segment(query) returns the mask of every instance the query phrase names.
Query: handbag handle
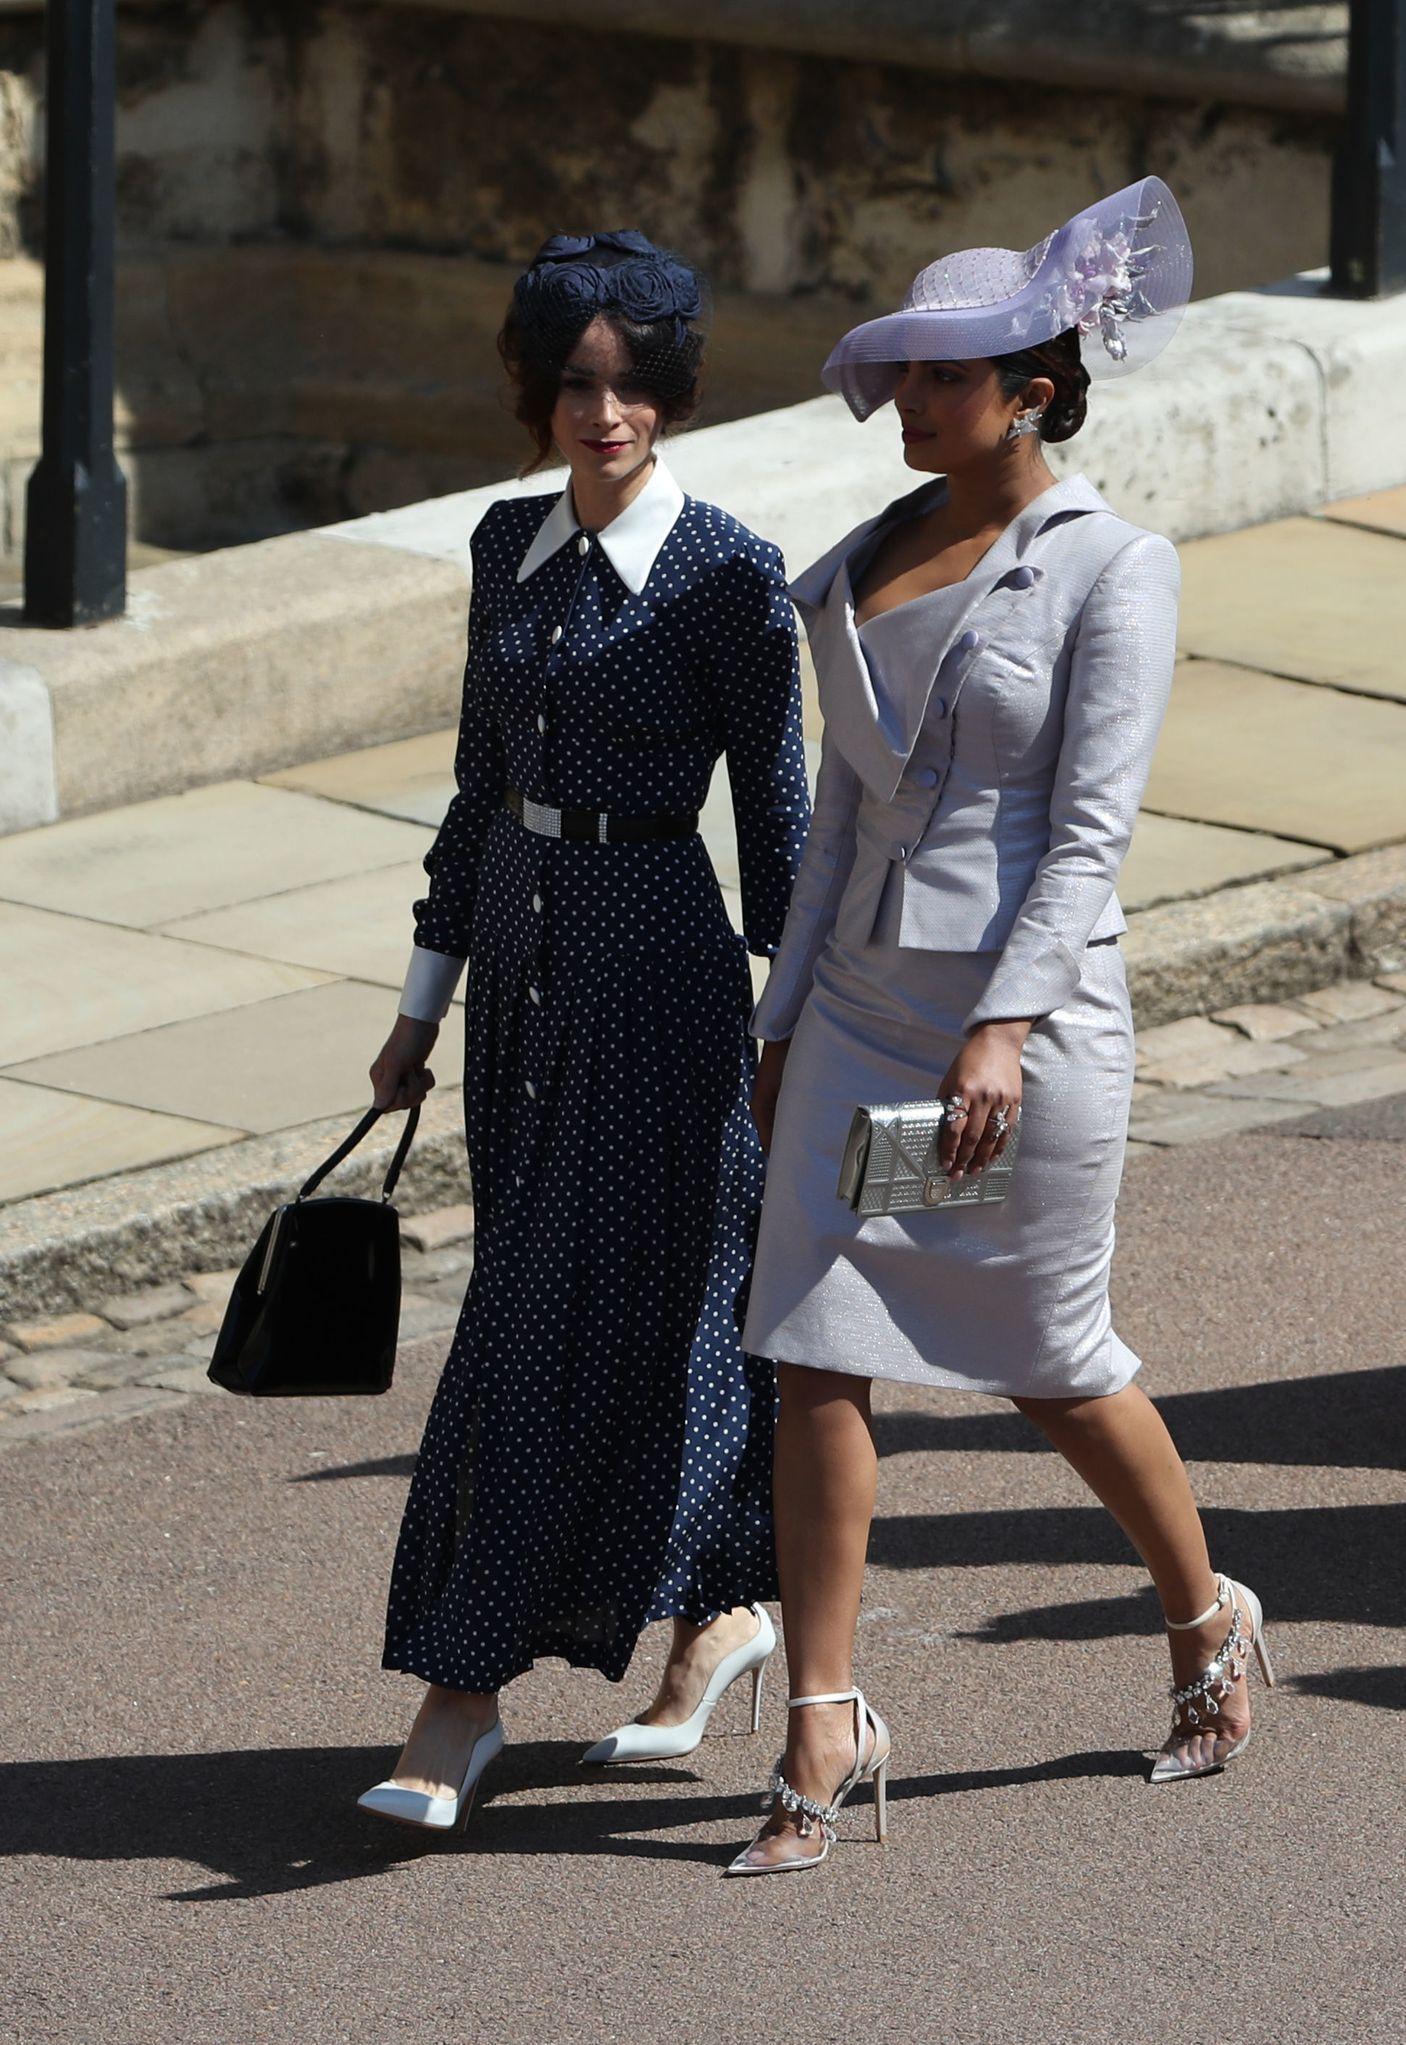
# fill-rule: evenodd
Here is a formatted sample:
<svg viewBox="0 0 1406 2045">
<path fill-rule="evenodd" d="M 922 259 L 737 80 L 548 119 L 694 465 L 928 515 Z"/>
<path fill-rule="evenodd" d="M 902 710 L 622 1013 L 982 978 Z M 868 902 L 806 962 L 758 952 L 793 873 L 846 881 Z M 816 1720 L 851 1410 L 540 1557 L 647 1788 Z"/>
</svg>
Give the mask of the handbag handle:
<svg viewBox="0 0 1406 2045">
<path fill-rule="evenodd" d="M 313 1193 L 325 1177 L 339 1165 L 361 1141 L 379 1119 L 383 1111 L 372 1107 L 362 1118 L 350 1134 L 311 1175 L 296 1195 L 296 1200 L 301 1202 Z M 417 1128 L 421 1109 L 417 1105 L 409 1110 L 403 1131 L 383 1181 L 381 1196 L 382 1202 L 389 1202 Z"/>
</svg>

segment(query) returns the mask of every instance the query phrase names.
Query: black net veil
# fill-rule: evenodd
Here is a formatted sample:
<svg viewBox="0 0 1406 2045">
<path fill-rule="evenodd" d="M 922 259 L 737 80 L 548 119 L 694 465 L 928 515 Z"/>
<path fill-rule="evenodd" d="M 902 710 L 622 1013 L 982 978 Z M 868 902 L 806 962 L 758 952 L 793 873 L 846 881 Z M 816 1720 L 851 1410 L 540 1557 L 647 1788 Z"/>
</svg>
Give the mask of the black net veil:
<svg viewBox="0 0 1406 2045">
<path fill-rule="evenodd" d="M 677 254 L 657 246 L 635 230 L 624 229 L 580 236 L 556 234 L 543 244 L 513 289 L 512 319 L 521 356 L 542 376 L 559 377 L 583 333 L 599 316 L 608 319 L 625 342 L 639 385 L 670 405 L 686 404 L 695 389 L 703 358 L 706 287 L 700 274 Z"/>
</svg>

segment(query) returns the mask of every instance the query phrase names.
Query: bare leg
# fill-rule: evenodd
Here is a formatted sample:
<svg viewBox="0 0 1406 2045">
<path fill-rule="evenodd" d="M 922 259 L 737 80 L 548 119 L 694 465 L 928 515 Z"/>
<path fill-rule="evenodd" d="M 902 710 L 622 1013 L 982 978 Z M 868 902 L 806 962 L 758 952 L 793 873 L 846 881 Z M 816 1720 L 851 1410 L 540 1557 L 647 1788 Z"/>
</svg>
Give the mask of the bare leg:
<svg viewBox="0 0 1406 2045">
<path fill-rule="evenodd" d="M 432 1684 L 427 1687 L 405 1746 L 389 1779 L 400 1787 L 436 1796 L 455 1796 L 460 1791 L 476 1739 L 492 1725 L 498 1714 L 498 1693 L 470 1693 Z"/>
<path fill-rule="evenodd" d="M 653 1703 L 639 1714 L 638 1723 L 656 1726 L 676 1726 L 691 1716 L 701 1701 L 707 1682 L 721 1661 L 757 1634 L 759 1622 L 750 1607 L 738 1605 L 703 1626 L 681 1618 L 675 1618 L 669 1655 Z"/>
<path fill-rule="evenodd" d="M 784 1364 L 778 1367 L 780 1398 L 774 1469 L 776 1538 L 791 1696 L 848 1689 L 853 1683 L 853 1650 L 876 1487 L 877 1462 L 871 1432 L 869 1379 Z M 854 1714 L 850 1705 L 810 1707 L 790 1713 L 783 1771 L 788 1782 L 802 1794 L 827 1804 L 855 1761 Z M 778 1807 L 748 1857 L 760 1861 L 797 1858 L 796 1822 Z M 805 1844 L 816 1853 L 823 1843 L 817 1830 Z"/>
<path fill-rule="evenodd" d="M 1113 1515 L 1147 1566 L 1167 1617 L 1181 1622 L 1212 1606 L 1217 1592 L 1203 1530 L 1186 1470 L 1158 1411 L 1134 1383 L 1109 1397 L 1054 1400 L 1019 1399 L 1014 1402 L 1042 1431 Z M 1202 1628 L 1168 1634 L 1174 1681 L 1181 1687 L 1201 1674 L 1221 1646 L 1232 1622 L 1229 1609 L 1219 1612 Z M 1209 1761 L 1249 1730 L 1248 1687 L 1242 1679 L 1221 1705 L 1216 1733 L 1186 1730 L 1183 1743 L 1193 1759 Z"/>
</svg>

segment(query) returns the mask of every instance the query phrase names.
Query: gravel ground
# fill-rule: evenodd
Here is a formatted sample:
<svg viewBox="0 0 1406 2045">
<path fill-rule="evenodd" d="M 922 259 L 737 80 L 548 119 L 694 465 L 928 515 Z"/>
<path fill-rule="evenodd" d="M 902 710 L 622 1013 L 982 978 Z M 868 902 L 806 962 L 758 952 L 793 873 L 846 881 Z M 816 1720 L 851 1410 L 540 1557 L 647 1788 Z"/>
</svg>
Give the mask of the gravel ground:
<svg viewBox="0 0 1406 2045">
<path fill-rule="evenodd" d="M 1260 1590 L 1282 1682 L 1273 1696 L 1258 1687 L 1255 1743 L 1224 1777 L 1151 1791 L 1143 1757 L 1165 1730 L 1155 1605 L 1120 1534 L 1018 1417 L 995 1403 L 886 1387 L 881 1399 L 882 1487 L 861 1638 L 861 1677 L 895 1730 L 890 1846 L 872 1845 L 866 1793 L 828 1866 L 807 1877 L 726 1884 L 719 1869 L 752 1828 L 782 1727 L 783 1675 L 772 1674 L 761 1740 L 747 1739 L 740 1691 L 690 1760 L 608 1777 L 577 1772 L 578 1750 L 644 1699 L 646 1667 L 619 1689 L 551 1663 L 513 1688 L 504 1711 L 510 1744 L 465 1837 L 445 1847 L 375 1823 L 353 1800 L 390 1762 L 415 1686 L 378 1671 L 380 1601 L 407 1474 L 444 1339 L 410 1344 L 388 1399 L 259 1407 L 211 1395 L 72 1436 L 20 1443 L 0 1459 L 0 1504 L 11 1556 L 0 1660 L 7 2023 L 17 2045 L 183 2045 L 606 2040 L 991 2040 L 996 2045 L 1212 2040 L 1341 2045 L 1401 2038 L 1406 1979 L 1401 1952 L 1406 1487 L 1402 1099 L 1143 1157 L 1125 1187 L 1115 1306 L 1196 1474 L 1217 1560 Z"/>
</svg>

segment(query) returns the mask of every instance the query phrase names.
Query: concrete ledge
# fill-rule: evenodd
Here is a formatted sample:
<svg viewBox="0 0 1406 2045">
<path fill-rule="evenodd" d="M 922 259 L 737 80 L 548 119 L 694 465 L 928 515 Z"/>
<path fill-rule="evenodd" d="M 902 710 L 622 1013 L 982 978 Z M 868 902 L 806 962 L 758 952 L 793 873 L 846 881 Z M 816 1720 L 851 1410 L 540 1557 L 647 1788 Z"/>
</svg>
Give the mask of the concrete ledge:
<svg viewBox="0 0 1406 2045">
<path fill-rule="evenodd" d="M 338 1117 L 5 1208 L 0 1239 L 0 1321 L 88 1307 L 96 1298 L 161 1282 L 180 1270 L 225 1268 L 242 1260 L 272 1206 L 286 1198 L 346 1133 L 347 1118 Z M 1122 942 L 1137 1025 L 1145 1028 L 1241 1003 L 1280 1000 L 1347 976 L 1394 971 L 1406 964 L 1406 846 L 1354 857 L 1284 882 L 1259 883 L 1136 913 Z M 468 1193 L 460 1092 L 446 1089 L 431 1096 L 402 1180 L 398 1201 L 404 1212 L 454 1205 Z M 393 1149 L 397 1122 L 375 1132 L 337 1176 L 337 1190 L 374 1193 Z"/>
<path fill-rule="evenodd" d="M 0 829 L 21 830 L 55 821 L 59 813 L 54 750 L 53 718 L 49 691 L 37 669 L 0 657 L 0 821 Z"/>
<path fill-rule="evenodd" d="M 1136 1024 L 1144 1028 L 1241 1003 L 1275 1001 L 1345 977 L 1369 977 L 1406 967 L 1406 846 L 1398 845 L 1354 856 L 1281 880 L 1225 889 L 1208 897 L 1163 905 L 1131 916 L 1123 945 Z"/>
<path fill-rule="evenodd" d="M 1321 502 L 1396 486 L 1406 475 L 1406 419 L 1390 397 L 1406 345 L 1406 294 L 1371 302 L 1346 301 L 1327 293 L 1327 271 L 1313 271 L 1259 291 L 1226 293 L 1193 309 L 1203 346 L 1229 362 L 1243 351 L 1298 349 L 1312 366 L 1320 384 L 1316 410 L 1320 449 L 1299 448 L 1300 456 L 1320 465 Z"/>
<path fill-rule="evenodd" d="M 1073 441 L 1047 450 L 1060 474 L 1084 471 L 1121 511 L 1181 541 L 1318 509 L 1329 498 L 1367 493 L 1406 479 L 1406 419 L 1381 421 L 1390 375 L 1406 372 L 1406 294 L 1366 304 L 1328 297 L 1325 273 L 1312 273 L 1270 291 L 1232 294 L 1191 305 L 1170 348 L 1145 372 L 1093 387 L 1086 426 Z M 913 480 L 886 411 L 858 426 L 839 399 L 827 396 L 684 436 L 667 453 L 684 488 L 715 501 L 780 546 L 797 569 Z M 560 489 L 557 473 L 481 488 L 322 529 L 329 536 L 462 560 L 466 536 L 495 498 Z"/>
<path fill-rule="evenodd" d="M 1350 933 L 1351 955 L 1350 972 L 1373 975 L 1406 969 L 1406 845 L 1392 845 L 1313 870 L 1299 877 L 1295 886 L 1319 896 L 1332 905 L 1346 905 L 1351 917 Z"/>
<path fill-rule="evenodd" d="M 242 1262 L 273 1206 L 293 1195 L 315 1166 L 348 1134 L 349 1118 L 338 1116 L 270 1136 L 244 1140 L 218 1151 L 15 1204 L 3 1210 L 3 1235 L 0 1239 L 0 1321 L 21 1319 L 157 1283 L 188 1269 L 221 1269 Z M 450 1206 L 468 1197 L 461 1091 L 444 1088 L 429 1100 L 397 1190 L 397 1204 L 404 1213 Z M 335 1191 L 365 1196 L 377 1194 L 403 1124 L 398 1115 L 377 1127 L 335 1176 Z"/>
<path fill-rule="evenodd" d="M 1145 1028 L 1240 1003 L 1278 1000 L 1327 983 L 1352 972 L 1352 911 L 1346 903 L 1330 901 L 1301 884 L 1268 882 L 1223 891 L 1217 895 L 1155 908 L 1129 918 L 1129 929 L 1122 941 L 1136 1026 Z"/>
<path fill-rule="evenodd" d="M 461 683 L 464 597 L 463 573 L 407 552 L 387 550 L 373 561 L 319 535 L 299 534 L 138 571 L 131 579 L 127 616 L 111 623 L 62 633 L 14 625 L 3 638 L 5 684 L 17 687 L 20 665 L 28 676 L 28 722 L 34 727 L 22 772 L 0 777 L 0 829 L 53 820 L 272 769 L 454 721 Z M 52 715 L 54 801 L 45 807 L 36 686 L 46 690 Z"/>
<path fill-rule="evenodd" d="M 126 619 L 67 635 L 22 629 L 11 606 L 5 655 L 25 671 L 26 763 L 0 776 L 0 832 L 288 765 L 452 723 L 458 704 L 468 534 L 496 497 L 558 491 L 559 471 L 523 484 L 512 479 L 361 519 L 137 572 Z M 1386 488 L 1406 479 L 1406 421 L 1385 399 L 1406 372 L 1406 295 L 1369 305 L 1327 299 L 1317 278 L 1271 291 L 1235 294 L 1193 305 L 1167 354 L 1147 372 L 1095 389 L 1085 432 L 1051 454 L 1061 473 L 1081 469 L 1128 515 L 1182 540 L 1319 508 L 1328 499 Z M 720 504 L 779 545 L 797 569 L 912 480 L 888 415 L 857 425 L 837 399 L 826 396 L 687 434 L 669 453 L 684 487 Z M 54 763 L 44 765 L 41 689 L 51 702 Z"/>
</svg>

